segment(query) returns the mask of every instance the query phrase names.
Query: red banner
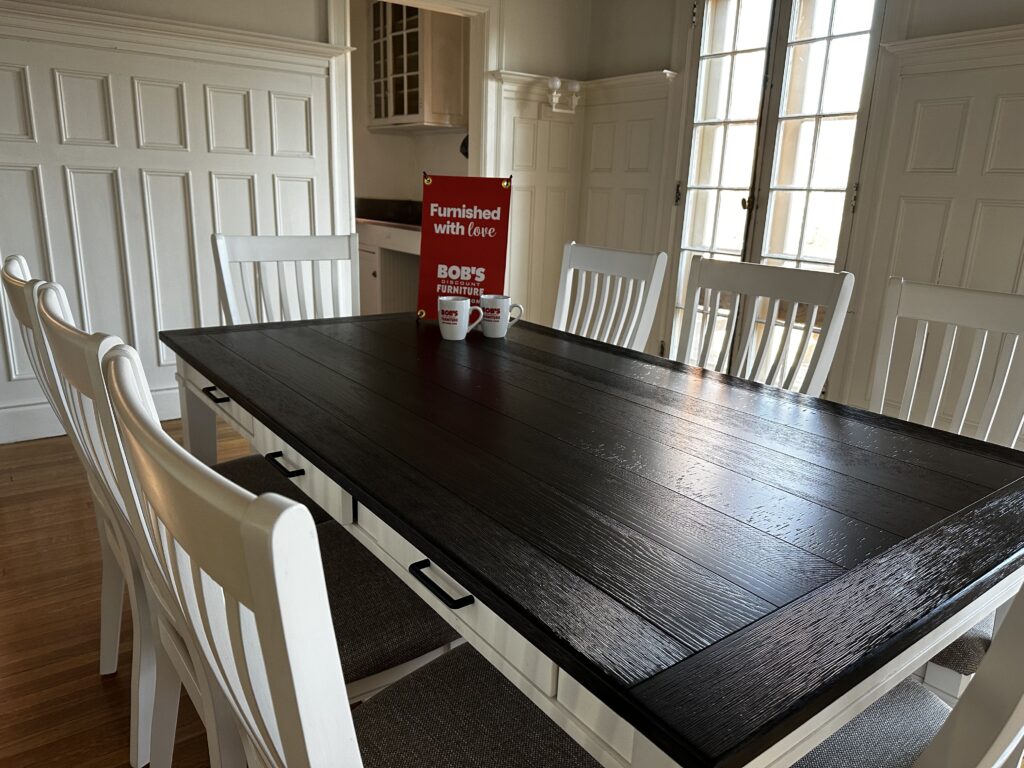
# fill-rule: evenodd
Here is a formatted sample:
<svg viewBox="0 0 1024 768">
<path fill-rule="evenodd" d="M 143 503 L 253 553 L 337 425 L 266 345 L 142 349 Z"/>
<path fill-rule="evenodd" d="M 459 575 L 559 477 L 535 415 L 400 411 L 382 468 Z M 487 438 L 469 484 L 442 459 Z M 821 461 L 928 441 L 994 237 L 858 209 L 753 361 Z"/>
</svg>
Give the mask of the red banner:
<svg viewBox="0 0 1024 768">
<path fill-rule="evenodd" d="M 424 174 L 418 316 L 427 319 L 437 319 L 437 297 L 442 296 L 466 296 L 476 305 L 481 295 L 491 293 L 504 294 L 511 178 L 432 176 Z"/>
</svg>

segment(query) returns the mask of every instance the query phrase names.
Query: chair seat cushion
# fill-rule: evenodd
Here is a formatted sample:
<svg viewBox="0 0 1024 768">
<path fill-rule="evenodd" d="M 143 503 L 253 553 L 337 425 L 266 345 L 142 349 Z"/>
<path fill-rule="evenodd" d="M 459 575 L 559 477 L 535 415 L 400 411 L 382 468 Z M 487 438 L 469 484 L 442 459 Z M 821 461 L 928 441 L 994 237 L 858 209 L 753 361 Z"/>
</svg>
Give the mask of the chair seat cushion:
<svg viewBox="0 0 1024 768">
<path fill-rule="evenodd" d="M 283 475 L 262 455 L 258 454 L 216 464 L 212 468 L 226 478 L 254 494 L 275 493 L 303 504 L 309 509 L 315 524 L 334 519 L 304 493 L 290 480 Z"/>
<path fill-rule="evenodd" d="M 468 645 L 463 645 L 395 683 L 352 711 L 364 768 L 597 768 L 598 764 L 537 707 Z"/>
<path fill-rule="evenodd" d="M 317 527 L 326 585 L 345 679 L 350 683 L 409 661 L 458 639 L 458 633 L 336 521 L 330 520 Z"/>
<path fill-rule="evenodd" d="M 972 675 L 976 673 L 984 657 L 990 646 L 994 632 L 994 621 L 995 615 L 991 614 L 981 622 L 973 627 L 930 660 L 932 663 L 952 670 L 962 675 Z"/>
<path fill-rule="evenodd" d="M 951 708 L 914 678 L 903 682 L 796 763 L 793 768 L 910 768 L 937 733 Z"/>
</svg>

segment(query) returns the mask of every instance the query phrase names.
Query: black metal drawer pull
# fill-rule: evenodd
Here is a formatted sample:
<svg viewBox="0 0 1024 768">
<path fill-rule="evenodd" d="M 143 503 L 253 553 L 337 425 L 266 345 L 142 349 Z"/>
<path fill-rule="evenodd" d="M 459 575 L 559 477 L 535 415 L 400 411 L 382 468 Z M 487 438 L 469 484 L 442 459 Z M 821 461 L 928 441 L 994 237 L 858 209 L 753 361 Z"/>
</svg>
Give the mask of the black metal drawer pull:
<svg viewBox="0 0 1024 768">
<path fill-rule="evenodd" d="M 226 396 L 219 396 L 214 394 L 214 391 L 218 388 L 214 385 L 213 385 L 202 388 L 201 390 L 213 403 L 220 404 L 230 402 L 230 398 Z"/>
<path fill-rule="evenodd" d="M 468 606 L 474 602 L 474 595 L 468 594 L 459 598 L 454 598 L 446 593 L 442 588 L 428 577 L 424 571 L 432 564 L 428 558 L 414 563 L 409 566 L 410 572 L 429 592 L 440 600 L 449 608 L 455 610 Z"/>
<path fill-rule="evenodd" d="M 290 469 L 278 460 L 283 456 L 283 451 L 274 451 L 265 455 L 265 458 L 280 472 L 287 478 L 292 478 L 305 475 L 305 470 L 301 468 L 294 469 Z"/>
</svg>

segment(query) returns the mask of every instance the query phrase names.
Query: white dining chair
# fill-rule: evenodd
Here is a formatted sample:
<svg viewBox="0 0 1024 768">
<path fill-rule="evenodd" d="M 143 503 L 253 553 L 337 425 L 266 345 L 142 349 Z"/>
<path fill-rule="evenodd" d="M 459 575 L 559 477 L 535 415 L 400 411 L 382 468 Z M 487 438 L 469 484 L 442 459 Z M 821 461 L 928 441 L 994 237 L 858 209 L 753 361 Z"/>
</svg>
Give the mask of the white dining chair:
<svg viewBox="0 0 1024 768">
<path fill-rule="evenodd" d="M 892 411 L 900 418 L 1012 447 L 1018 442 L 1024 422 L 1024 398 L 1007 388 L 1024 325 L 1024 296 L 908 281 L 901 277 L 890 277 L 884 299 L 880 338 L 875 358 L 869 405 L 874 412 Z M 991 615 L 937 655 L 931 663 L 953 672 L 940 674 L 929 667 L 925 679 L 940 684 L 952 695 L 959 695 L 978 668 L 995 632 L 995 617 Z M 894 358 L 898 328 L 904 326 L 914 335 L 906 359 L 903 390 L 889 385 L 897 373 Z"/>
<path fill-rule="evenodd" d="M 217 270 L 219 300 L 224 319 L 230 325 L 350 316 L 360 314 L 358 235 L 330 236 L 233 236 L 215 233 L 212 238 Z"/>
<path fill-rule="evenodd" d="M 657 309 L 667 264 L 667 254 L 663 252 L 652 254 L 600 248 L 571 242 L 565 245 L 553 324 L 555 329 L 641 352 L 646 346 Z"/>
<path fill-rule="evenodd" d="M 40 295 L 46 283 L 32 277 L 26 261 L 21 255 L 11 255 L 4 260 L 2 274 L 5 293 L 15 319 L 34 374 L 58 421 L 71 438 L 74 449 L 85 471 L 96 518 L 101 558 L 100 617 L 100 675 L 111 675 L 117 672 L 124 597 L 127 584 L 132 609 L 133 637 L 129 764 L 137 768 L 149 762 L 150 702 L 147 686 L 150 680 L 146 654 L 148 646 L 148 620 L 145 595 L 138 592 L 139 585 L 132 572 L 130 555 L 121 536 L 113 502 L 104 483 L 94 470 L 96 459 L 89 454 L 90 443 L 83 439 L 84 431 L 91 428 L 88 422 L 79 421 L 80 413 L 71 411 L 77 404 L 67 402 L 65 392 L 66 380 L 58 373 L 52 349 L 42 325 L 39 309 Z M 70 309 L 62 289 L 55 285 L 53 299 L 64 317 L 70 318 Z"/>
<path fill-rule="evenodd" d="M 229 702 L 240 731 L 249 767 L 319 768 L 329 766 L 397 768 L 427 765 L 586 766 L 597 764 L 466 644 L 419 670 L 353 710 L 349 707 L 341 659 L 335 639 L 316 526 L 305 507 L 273 493 L 256 497 L 221 477 L 178 446 L 161 428 L 134 350 L 123 346 L 110 352 L 104 367 L 115 418 L 127 453 L 148 540 L 160 543 L 153 551 L 161 559 L 166 588 L 174 594 L 200 652 L 194 663 L 205 668 Z"/>
<path fill-rule="evenodd" d="M 1006 389 L 1024 326 L 1024 295 L 1000 293 L 906 281 L 903 277 L 891 277 L 885 293 L 880 337 L 875 358 L 869 408 L 879 412 L 895 407 L 899 418 L 1012 447 L 1019 439 L 1024 421 L 1024 400 Z M 889 384 L 895 371 L 893 357 L 898 325 L 902 319 L 914 331 L 902 393 L 893 393 Z M 943 332 L 929 371 L 923 368 L 937 330 Z M 952 365 L 962 345 L 969 344 L 964 366 Z M 943 405 L 953 405 L 949 421 L 942 418 Z M 954 371 L 961 373 L 957 381 L 953 379 Z"/>
<path fill-rule="evenodd" d="M 69 303 L 62 287 L 53 282 L 36 285 L 36 309 L 39 325 L 40 359 L 49 363 L 53 379 L 53 401 L 86 473 L 97 517 L 103 562 L 101 597 L 101 625 L 116 647 L 121 619 L 123 594 L 127 586 L 132 618 L 132 665 L 130 731 L 130 763 L 137 767 L 150 763 L 150 736 L 152 729 L 155 672 L 153 627 L 145 584 L 139 566 L 134 540 L 118 490 L 114 464 L 110 460 L 101 423 L 102 409 L 95 404 L 105 398 L 99 364 L 105 352 L 121 342 L 117 337 L 84 333 L 72 323 Z"/>
<path fill-rule="evenodd" d="M 1016 600 L 1010 607 L 1002 626 L 971 684 L 951 711 L 949 706 L 914 678 L 905 680 L 794 764 L 794 768 L 963 768 L 1018 768 L 1024 749 L 1021 739 L 1024 734 L 1024 600 Z"/>
<path fill-rule="evenodd" d="M 822 272 L 698 257 L 691 261 L 682 302 L 684 314 L 681 329 L 669 355 L 673 359 L 813 396 L 820 396 L 833 360 L 845 320 L 855 278 L 850 272 Z"/>
</svg>

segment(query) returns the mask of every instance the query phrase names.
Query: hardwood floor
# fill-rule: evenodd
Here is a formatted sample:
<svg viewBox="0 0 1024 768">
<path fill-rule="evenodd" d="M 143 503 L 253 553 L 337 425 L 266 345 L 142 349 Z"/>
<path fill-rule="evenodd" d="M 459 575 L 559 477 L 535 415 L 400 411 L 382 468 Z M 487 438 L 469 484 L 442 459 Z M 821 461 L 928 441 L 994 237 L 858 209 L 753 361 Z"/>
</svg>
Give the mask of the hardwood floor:
<svg viewBox="0 0 1024 768">
<path fill-rule="evenodd" d="M 96 526 L 85 476 L 66 437 L 60 437 L 0 446 L 0 721 L 0 765 L 9 768 L 36 766 L 74 766 L 78 768 L 128 766 L 129 720 L 131 665 L 131 620 L 126 596 L 117 674 L 101 677 L 98 672 L 100 560 Z M 209 765 L 204 729 L 186 695 L 182 695 L 174 762 L 175 768 L 196 768 Z M 221 424 L 218 443 L 221 461 L 249 454 L 248 444 Z M 174 437 L 180 438 L 180 422 L 169 422 L 165 425 Z"/>
</svg>

